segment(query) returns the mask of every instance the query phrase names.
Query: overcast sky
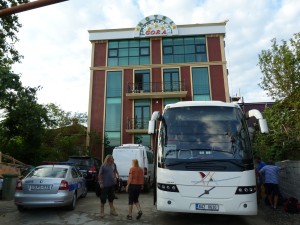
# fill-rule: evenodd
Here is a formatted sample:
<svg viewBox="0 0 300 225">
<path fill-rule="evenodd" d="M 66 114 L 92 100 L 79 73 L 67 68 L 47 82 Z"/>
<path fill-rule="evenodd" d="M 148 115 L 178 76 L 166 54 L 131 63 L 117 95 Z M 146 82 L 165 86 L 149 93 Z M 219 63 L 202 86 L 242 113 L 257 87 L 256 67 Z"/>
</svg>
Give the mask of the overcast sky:
<svg viewBox="0 0 300 225">
<path fill-rule="evenodd" d="M 174 21 L 176 25 L 199 23 L 211 23 L 229 20 L 226 26 L 226 46 L 225 51 L 229 73 L 228 79 L 230 95 L 234 96 L 239 95 L 243 97 L 245 102 L 262 102 L 271 100 L 258 85 L 261 81 L 262 75 L 258 66 L 258 55 L 264 49 L 270 49 L 271 39 L 276 38 L 279 42 L 283 39 L 288 41 L 294 33 L 300 32 L 300 0 L 294 0 L 70 0 L 64 2 L 24 12 L 18 14 L 20 22 L 23 26 L 18 34 L 19 41 L 16 47 L 24 57 L 21 64 L 13 66 L 14 72 L 20 73 L 23 85 L 33 87 L 41 86 L 43 88 L 37 94 L 39 102 L 43 104 L 54 103 L 59 106 L 65 111 L 78 112 L 88 112 L 88 106 L 91 58 L 91 45 L 89 38 L 88 30 L 120 28 L 131 28 L 136 26 L 138 22 L 147 16 L 155 14 L 165 15 Z"/>
</svg>

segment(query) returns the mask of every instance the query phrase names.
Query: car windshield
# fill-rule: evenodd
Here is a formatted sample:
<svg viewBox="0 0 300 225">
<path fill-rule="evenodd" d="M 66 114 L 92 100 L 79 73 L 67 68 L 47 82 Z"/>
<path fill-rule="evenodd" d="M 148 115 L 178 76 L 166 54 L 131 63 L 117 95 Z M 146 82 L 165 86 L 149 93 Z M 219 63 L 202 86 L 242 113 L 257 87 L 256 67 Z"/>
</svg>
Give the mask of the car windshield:
<svg viewBox="0 0 300 225">
<path fill-rule="evenodd" d="M 66 175 L 68 170 L 67 168 L 63 168 L 45 167 L 38 167 L 40 168 L 36 168 L 28 174 L 27 178 L 39 177 L 56 178 L 65 178 Z"/>
<path fill-rule="evenodd" d="M 159 142 L 161 146 L 161 150 L 159 154 L 161 162 L 169 164 L 180 162 L 194 162 L 204 160 L 252 160 L 252 153 L 248 131 L 243 115 L 239 108 L 231 107 L 209 106 L 193 106 L 191 107 L 184 107 L 172 108 L 165 110 L 160 127 Z"/>
</svg>

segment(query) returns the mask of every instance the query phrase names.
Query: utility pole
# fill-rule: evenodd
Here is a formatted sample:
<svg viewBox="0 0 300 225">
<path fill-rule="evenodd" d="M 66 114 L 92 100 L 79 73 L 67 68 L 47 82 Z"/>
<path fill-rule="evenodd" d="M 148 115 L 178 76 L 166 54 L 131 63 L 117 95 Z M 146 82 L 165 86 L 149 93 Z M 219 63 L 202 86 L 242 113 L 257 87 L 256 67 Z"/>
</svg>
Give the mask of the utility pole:
<svg viewBox="0 0 300 225">
<path fill-rule="evenodd" d="M 66 1 L 69 1 L 67 0 L 35 0 L 37 1 L 22 4 L 8 8 L 0 10 L 0 17 L 6 16 L 9 15 L 14 14 L 25 11 L 41 7 Z"/>
</svg>

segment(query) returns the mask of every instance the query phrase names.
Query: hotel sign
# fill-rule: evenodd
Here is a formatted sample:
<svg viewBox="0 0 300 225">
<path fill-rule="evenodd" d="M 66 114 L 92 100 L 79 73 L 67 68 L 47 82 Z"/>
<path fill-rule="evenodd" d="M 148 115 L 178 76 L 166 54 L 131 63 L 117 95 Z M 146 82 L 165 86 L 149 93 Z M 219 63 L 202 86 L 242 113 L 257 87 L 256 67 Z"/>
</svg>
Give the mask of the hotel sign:
<svg viewBox="0 0 300 225">
<path fill-rule="evenodd" d="M 135 29 L 134 33 L 134 37 L 143 37 L 162 36 L 170 36 L 178 34 L 178 30 L 176 24 L 169 18 L 165 16 L 161 15 L 152 15 L 145 18 L 139 22 Z"/>
</svg>

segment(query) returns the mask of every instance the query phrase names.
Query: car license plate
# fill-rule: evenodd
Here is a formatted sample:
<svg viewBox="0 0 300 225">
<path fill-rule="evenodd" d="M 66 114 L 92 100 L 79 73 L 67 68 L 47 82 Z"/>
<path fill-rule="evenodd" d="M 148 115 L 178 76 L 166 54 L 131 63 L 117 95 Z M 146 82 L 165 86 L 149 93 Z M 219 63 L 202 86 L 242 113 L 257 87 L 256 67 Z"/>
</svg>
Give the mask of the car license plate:
<svg viewBox="0 0 300 225">
<path fill-rule="evenodd" d="M 30 189 L 33 190 L 50 190 L 51 189 L 51 185 L 30 185 Z"/>
<path fill-rule="evenodd" d="M 196 206 L 196 210 L 202 210 L 215 211 L 219 211 L 219 205 L 217 204 L 207 204 L 197 203 Z"/>
</svg>

